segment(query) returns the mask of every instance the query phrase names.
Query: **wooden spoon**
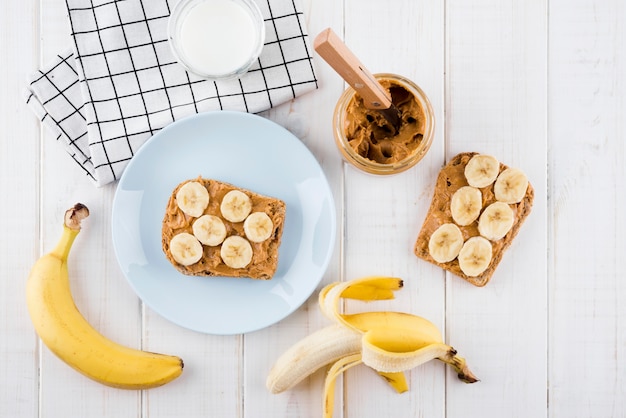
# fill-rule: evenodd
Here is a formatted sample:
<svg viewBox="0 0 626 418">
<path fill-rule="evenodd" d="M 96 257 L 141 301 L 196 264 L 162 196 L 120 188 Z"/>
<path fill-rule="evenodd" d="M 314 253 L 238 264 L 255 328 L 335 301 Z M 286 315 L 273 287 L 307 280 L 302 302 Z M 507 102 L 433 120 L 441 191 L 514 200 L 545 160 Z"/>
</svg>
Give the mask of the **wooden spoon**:
<svg viewBox="0 0 626 418">
<path fill-rule="evenodd" d="M 377 80 L 360 62 L 330 27 L 318 34 L 314 41 L 314 49 L 361 97 L 366 108 L 379 111 L 394 129 L 394 133 L 398 133 L 401 122 L 401 113 L 393 103 L 389 94 Z"/>
</svg>

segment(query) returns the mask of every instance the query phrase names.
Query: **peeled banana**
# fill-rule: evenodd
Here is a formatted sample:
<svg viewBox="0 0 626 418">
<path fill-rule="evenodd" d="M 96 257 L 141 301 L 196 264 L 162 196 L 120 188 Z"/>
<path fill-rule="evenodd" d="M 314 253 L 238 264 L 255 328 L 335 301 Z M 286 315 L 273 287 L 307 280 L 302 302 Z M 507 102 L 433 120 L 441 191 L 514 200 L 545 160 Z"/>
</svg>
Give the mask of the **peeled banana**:
<svg viewBox="0 0 626 418">
<path fill-rule="evenodd" d="M 404 372 L 435 358 L 453 367 L 462 381 L 472 384 L 478 380 L 469 369 L 464 359 L 458 356 L 456 350 L 443 342 L 443 338 L 436 326 L 424 318 L 407 313 L 387 311 L 343 314 L 338 311 L 341 298 L 369 301 L 394 298 L 394 292 L 402 288 L 404 282 L 398 278 L 377 276 L 333 283 L 323 288 L 319 294 L 319 306 L 324 315 L 336 323 L 312 334 L 299 341 L 280 356 L 270 371 L 266 383 L 271 393 L 278 393 L 291 388 L 317 370 L 332 363 L 325 380 L 323 409 L 325 418 L 331 418 L 333 414 L 334 389 L 336 378 L 345 370 L 363 364 L 375 370 L 399 393 L 408 390 Z"/>
<path fill-rule="evenodd" d="M 53 250 L 36 261 L 30 273 L 26 288 L 26 298 L 31 319 L 37 333 L 43 342 L 53 353 L 70 366 L 90 378 L 105 385 L 125 389 L 147 389 L 163 385 L 182 375 L 183 363 L 179 357 L 142 351 L 123 346 L 108 339 L 96 331 L 79 312 L 71 294 L 68 271 L 68 256 L 73 243 L 81 228 L 81 221 L 89 215 L 87 207 L 81 204 L 77 204 L 66 212 L 63 233 L 59 242 Z"/>
</svg>

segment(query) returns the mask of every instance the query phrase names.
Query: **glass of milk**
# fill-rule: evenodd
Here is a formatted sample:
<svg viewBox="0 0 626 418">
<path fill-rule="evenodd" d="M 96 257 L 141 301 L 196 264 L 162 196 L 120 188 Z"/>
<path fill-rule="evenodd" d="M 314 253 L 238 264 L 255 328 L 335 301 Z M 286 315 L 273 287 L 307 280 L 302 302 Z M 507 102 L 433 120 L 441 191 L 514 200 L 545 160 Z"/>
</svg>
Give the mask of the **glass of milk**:
<svg viewBox="0 0 626 418">
<path fill-rule="evenodd" d="M 191 72 L 204 78 L 217 80 L 239 77 L 246 73 L 261 53 L 265 38 L 265 28 L 263 16 L 254 0 L 180 0 L 170 15 L 168 27 L 170 46 L 178 62 Z"/>
</svg>

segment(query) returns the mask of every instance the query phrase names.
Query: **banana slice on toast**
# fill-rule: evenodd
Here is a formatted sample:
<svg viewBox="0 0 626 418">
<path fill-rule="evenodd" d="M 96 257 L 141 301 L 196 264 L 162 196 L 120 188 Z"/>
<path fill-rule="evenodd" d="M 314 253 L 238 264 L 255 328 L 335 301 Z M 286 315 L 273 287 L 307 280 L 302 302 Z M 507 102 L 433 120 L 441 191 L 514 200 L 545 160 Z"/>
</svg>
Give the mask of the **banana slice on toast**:
<svg viewBox="0 0 626 418">
<path fill-rule="evenodd" d="M 534 190 L 523 171 L 505 165 L 492 156 L 471 152 L 459 154 L 450 160 L 441 170 L 437 179 L 431 204 L 414 247 L 414 252 L 417 257 L 435 264 L 477 286 L 484 286 L 489 282 L 505 251 L 511 244 L 522 224 L 530 213 L 534 198 Z"/>
<path fill-rule="evenodd" d="M 166 256 L 173 266 L 183 274 L 197 276 L 245 277 L 255 279 L 267 280 L 272 278 L 276 271 L 278 263 L 278 252 L 281 241 L 286 211 L 286 205 L 282 200 L 216 180 L 199 177 L 184 181 L 175 188 L 167 204 L 162 224 L 162 247 Z"/>
</svg>

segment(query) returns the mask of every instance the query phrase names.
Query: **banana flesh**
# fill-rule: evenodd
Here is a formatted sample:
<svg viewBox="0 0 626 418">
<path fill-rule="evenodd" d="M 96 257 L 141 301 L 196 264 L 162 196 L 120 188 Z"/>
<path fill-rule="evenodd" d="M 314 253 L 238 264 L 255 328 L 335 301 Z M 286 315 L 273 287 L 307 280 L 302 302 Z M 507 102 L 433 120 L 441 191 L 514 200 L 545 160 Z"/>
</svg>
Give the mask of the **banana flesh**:
<svg viewBox="0 0 626 418">
<path fill-rule="evenodd" d="M 476 236 L 468 239 L 464 244 L 458 256 L 459 265 L 462 271 L 469 277 L 476 277 L 483 273 L 488 267 L 492 259 L 493 249 L 491 242 L 481 236 Z"/>
<path fill-rule="evenodd" d="M 290 389 L 319 369 L 348 356 L 360 353 L 361 347 L 361 334 L 337 324 L 333 324 L 315 332 L 300 340 L 286 351 L 275 363 L 267 379 L 266 385 L 271 393 L 280 393 Z"/>
<path fill-rule="evenodd" d="M 483 188 L 492 184 L 498 176 L 500 169 L 500 163 L 494 156 L 482 154 L 477 154 L 470 159 L 465 168 L 464 173 L 469 185 L 478 188 Z"/>
<path fill-rule="evenodd" d="M 217 246 L 223 242 L 227 235 L 227 229 L 222 219 L 214 215 L 204 215 L 195 220 L 192 226 L 193 234 L 203 245 L 212 246 Z"/>
<path fill-rule="evenodd" d="M 183 363 L 179 357 L 147 352 L 130 348 L 111 341 L 95 330 L 76 308 L 70 288 L 67 259 L 74 240 L 79 233 L 81 220 L 89 215 L 88 209 L 83 204 L 78 204 L 66 212 L 62 236 L 55 248 L 48 254 L 41 257 L 32 268 L 28 279 L 26 292 L 28 308 L 34 328 L 44 344 L 57 356 L 71 367 L 88 377 L 105 385 L 125 389 L 147 389 L 163 385 L 182 375 Z"/>
<path fill-rule="evenodd" d="M 273 232 L 274 225 L 270 217 L 264 212 L 252 212 L 245 220 L 243 226 L 246 237 L 252 242 L 260 243 L 270 238 Z"/>
<path fill-rule="evenodd" d="M 483 212 L 480 216 L 478 227 L 479 233 L 484 237 L 492 241 L 496 241 L 504 237 L 511 229 L 514 223 L 515 217 L 514 212 L 508 204 L 496 201 L 485 208 Z"/>
<path fill-rule="evenodd" d="M 494 186 L 494 192 L 497 200 L 502 202 L 511 204 L 518 203 L 522 201 L 528 187 L 528 180 L 524 172 L 516 168 L 506 168 L 498 177 Z"/>
<path fill-rule="evenodd" d="M 322 367 L 331 364 L 325 380 L 324 395 L 324 417 L 332 418 L 335 381 L 342 372 L 350 368 L 363 364 L 375 370 L 399 393 L 409 390 L 404 372 L 436 358 L 453 367 L 462 381 L 472 383 L 479 381 L 468 368 L 465 360 L 457 355 L 456 350 L 444 342 L 440 331 L 433 323 L 422 317 L 402 312 L 384 311 L 349 314 L 339 313 L 340 299 L 352 299 L 365 301 L 394 299 L 394 292 L 402 288 L 404 282 L 398 278 L 377 276 L 333 283 L 323 288 L 319 294 L 319 306 L 324 315 L 335 323 L 300 340 L 279 357 L 267 377 L 267 387 L 273 393 L 279 393 L 292 387 Z"/>
<path fill-rule="evenodd" d="M 219 206 L 222 218 L 216 215 L 204 214 L 211 200 L 208 189 L 198 181 L 188 181 L 181 186 L 176 193 L 176 204 L 188 217 L 195 218 L 192 225 L 193 234 L 186 232 L 179 233 L 171 238 L 169 245 L 169 251 L 175 262 L 183 266 L 188 266 L 198 263 L 205 255 L 205 250 L 203 246 L 212 247 L 221 246 L 219 250 L 222 261 L 229 267 L 236 269 L 246 268 L 252 261 L 253 255 L 253 248 L 251 243 L 261 243 L 271 238 L 274 233 L 274 223 L 268 214 L 260 211 L 252 212 L 252 198 L 240 190 L 231 190 L 223 196 Z M 236 235 L 227 236 L 233 231 L 232 225 L 227 226 L 223 219 L 232 223 L 243 222 L 243 226 L 245 237 Z"/>
<path fill-rule="evenodd" d="M 460 187 L 450 198 L 450 214 L 454 223 L 446 223 L 439 226 L 430 236 L 428 246 L 429 254 L 436 263 L 447 263 L 458 259 L 460 269 L 467 277 L 477 277 L 486 271 L 493 258 L 493 247 L 491 243 L 503 239 L 514 226 L 516 214 L 510 205 L 521 202 L 526 194 L 529 183 L 525 172 L 515 168 L 507 168 L 500 172 L 500 162 L 492 155 L 476 154 L 467 163 L 463 173 L 469 186 Z M 492 186 L 496 201 L 483 208 L 483 194 L 480 189 Z M 459 227 L 471 226 L 477 224 L 479 236 L 465 238 Z"/>
<path fill-rule="evenodd" d="M 253 253 L 252 247 L 249 241 L 240 236 L 232 235 L 225 239 L 220 249 L 220 255 L 224 263 L 229 267 L 237 269 L 246 267 L 252 261 Z"/>
<path fill-rule="evenodd" d="M 453 223 L 445 223 L 437 228 L 430 237 L 428 245 L 429 252 L 431 256 L 436 262 L 445 263 L 454 260 L 458 255 L 464 243 L 463 235 L 458 226 Z"/>
<path fill-rule="evenodd" d="M 478 217 L 482 208 L 482 194 L 479 189 L 471 186 L 463 186 L 454 193 L 451 198 L 451 214 L 454 220 L 457 225 L 466 226 L 474 222 Z"/>
<path fill-rule="evenodd" d="M 251 211 L 252 207 L 251 199 L 244 193 L 238 190 L 232 190 L 225 195 L 220 206 L 220 210 L 223 217 L 229 221 L 234 222 L 239 222 L 244 221 Z"/>
<path fill-rule="evenodd" d="M 207 189 L 203 185 L 196 181 L 191 181 L 184 184 L 178 191 L 176 195 L 176 200 L 178 205 L 183 212 L 189 216 L 194 217 L 200 217 L 210 202 L 210 196 Z"/>
<path fill-rule="evenodd" d="M 184 232 L 173 237 L 170 241 L 170 247 L 173 258 L 180 264 L 186 266 L 194 264 L 202 258 L 203 252 L 202 246 L 199 240 L 194 235 Z"/>
</svg>

